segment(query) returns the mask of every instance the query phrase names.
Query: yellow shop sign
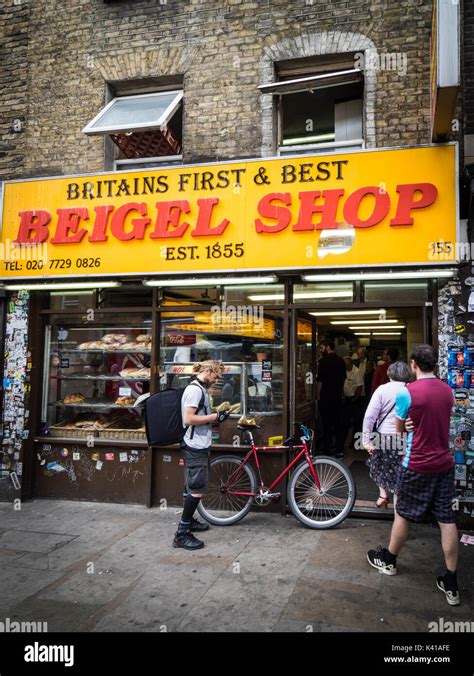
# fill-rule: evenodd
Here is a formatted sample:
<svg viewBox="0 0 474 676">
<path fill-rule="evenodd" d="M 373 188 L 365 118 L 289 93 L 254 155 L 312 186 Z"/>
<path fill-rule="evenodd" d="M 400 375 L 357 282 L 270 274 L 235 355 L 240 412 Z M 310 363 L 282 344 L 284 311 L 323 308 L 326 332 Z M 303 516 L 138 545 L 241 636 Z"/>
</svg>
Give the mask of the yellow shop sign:
<svg viewBox="0 0 474 676">
<path fill-rule="evenodd" d="M 56 277 L 87 275 L 143 275 L 304 268 L 308 269 L 389 264 L 432 264 L 441 242 L 446 251 L 454 251 L 457 229 L 456 145 L 449 145 L 291 158 L 261 159 L 204 166 L 196 165 L 101 175 L 6 182 L 4 192 L 0 268 L 1 278 Z"/>
</svg>

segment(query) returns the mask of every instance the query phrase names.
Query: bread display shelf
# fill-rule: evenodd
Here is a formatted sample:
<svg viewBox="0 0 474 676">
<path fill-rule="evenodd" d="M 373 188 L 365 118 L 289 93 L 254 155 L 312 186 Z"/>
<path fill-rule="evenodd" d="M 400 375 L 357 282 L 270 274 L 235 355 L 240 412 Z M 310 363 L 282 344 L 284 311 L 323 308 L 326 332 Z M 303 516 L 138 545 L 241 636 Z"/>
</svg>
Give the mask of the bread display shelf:
<svg viewBox="0 0 474 676">
<path fill-rule="evenodd" d="M 83 439 L 92 436 L 98 436 L 98 430 L 92 427 L 90 428 L 85 428 L 69 427 L 67 422 L 61 422 L 49 427 L 49 435 L 53 437 L 63 437 Z"/>
<path fill-rule="evenodd" d="M 140 348 L 136 347 L 127 349 L 112 349 L 100 348 L 90 349 L 64 348 L 60 348 L 61 353 L 65 353 L 69 354 L 71 353 L 80 354 L 89 353 L 112 354 L 146 354 L 151 353 L 151 348 Z"/>
<path fill-rule="evenodd" d="M 141 378 L 130 376 L 110 376 L 82 375 L 78 375 L 62 376 L 53 375 L 49 375 L 51 379 L 65 380 L 84 380 L 97 381 L 95 380 L 104 381 L 126 381 L 130 380 L 136 382 L 146 381 L 150 381 L 151 377 L 139 377 Z"/>
<path fill-rule="evenodd" d="M 84 400 L 83 402 L 77 403 L 65 404 L 63 401 L 51 402 L 47 405 L 52 406 L 58 406 L 67 408 L 108 409 L 116 409 L 120 410 L 130 408 L 136 411 L 136 407 L 132 404 L 122 405 L 117 405 L 113 402 L 100 402 Z"/>
<path fill-rule="evenodd" d="M 107 428 L 99 430 L 98 435 L 99 439 L 146 439 L 146 434 L 144 429 L 116 428 Z"/>
</svg>

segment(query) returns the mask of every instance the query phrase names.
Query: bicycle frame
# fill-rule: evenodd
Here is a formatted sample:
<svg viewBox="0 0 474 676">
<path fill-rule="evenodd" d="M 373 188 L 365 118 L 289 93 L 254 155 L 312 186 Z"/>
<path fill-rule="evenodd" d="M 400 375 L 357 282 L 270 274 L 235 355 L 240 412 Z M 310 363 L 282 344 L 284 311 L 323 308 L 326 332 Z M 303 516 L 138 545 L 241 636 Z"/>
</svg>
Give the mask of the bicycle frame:
<svg viewBox="0 0 474 676">
<path fill-rule="evenodd" d="M 295 465 L 304 454 L 318 490 L 321 489 L 320 481 L 312 461 L 312 457 L 305 439 L 301 445 L 289 446 L 256 446 L 252 434 L 249 430 L 248 433 L 250 438 L 251 446 L 247 454 L 239 466 L 231 476 L 228 481 L 221 489 L 227 489 L 226 492 L 230 495 L 236 495 L 251 497 L 257 497 L 259 494 L 255 492 L 233 491 L 227 487 L 237 480 L 243 471 L 243 467 L 248 463 L 251 457 L 254 458 L 257 469 L 260 482 L 260 488 L 264 487 L 261 475 L 258 455 L 259 451 L 272 450 L 300 450 L 296 456 L 273 482 L 267 489 L 271 491 L 278 485 L 283 478 Z"/>
</svg>

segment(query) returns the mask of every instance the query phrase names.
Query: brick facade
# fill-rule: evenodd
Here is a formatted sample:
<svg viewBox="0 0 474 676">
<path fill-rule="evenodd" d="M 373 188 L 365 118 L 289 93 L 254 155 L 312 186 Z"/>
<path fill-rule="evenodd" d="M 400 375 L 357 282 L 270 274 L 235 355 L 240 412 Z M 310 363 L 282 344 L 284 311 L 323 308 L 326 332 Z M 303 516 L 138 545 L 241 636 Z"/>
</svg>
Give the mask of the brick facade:
<svg viewBox="0 0 474 676">
<path fill-rule="evenodd" d="M 272 77 L 273 61 L 317 55 L 372 49 L 378 54 L 401 53 L 407 57 L 406 75 L 393 70 L 374 70 L 366 73 L 365 99 L 365 126 L 367 147 L 416 145 L 430 142 L 430 48 L 431 2 L 408 0 L 393 3 L 382 0 L 294 0 L 205 0 L 143 0 L 107 3 L 102 0 L 76 0 L 70 3 L 57 0 L 6 0 L 0 18 L 4 32 L 3 48 L 7 66 L 2 82 L 2 130 L 7 136 L 6 152 L 0 156 L 0 175 L 2 179 L 99 171 L 104 170 L 104 141 L 101 137 L 89 138 L 80 131 L 105 103 L 105 82 L 175 75 L 183 75 L 185 94 L 183 128 L 184 163 L 270 155 L 275 151 L 271 96 L 262 96 L 256 86 Z M 22 131 L 9 132 L 16 117 L 27 119 Z"/>
</svg>

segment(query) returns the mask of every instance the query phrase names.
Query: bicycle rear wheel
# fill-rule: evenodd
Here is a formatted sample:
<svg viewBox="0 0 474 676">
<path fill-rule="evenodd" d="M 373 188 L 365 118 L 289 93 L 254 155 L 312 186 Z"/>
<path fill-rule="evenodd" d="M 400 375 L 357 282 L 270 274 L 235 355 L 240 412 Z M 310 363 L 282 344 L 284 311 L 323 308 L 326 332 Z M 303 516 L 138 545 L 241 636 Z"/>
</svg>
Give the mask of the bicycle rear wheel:
<svg viewBox="0 0 474 676">
<path fill-rule="evenodd" d="M 228 488 L 232 491 L 241 491 L 247 493 L 255 493 L 257 484 L 256 476 L 252 467 L 247 464 L 243 466 L 240 473 L 231 485 L 226 485 L 243 461 L 239 456 L 218 456 L 212 460 L 207 493 L 203 495 L 198 507 L 198 511 L 205 520 L 214 525 L 232 525 L 241 520 L 250 511 L 253 501 L 253 496 L 228 494 Z"/>
<path fill-rule="evenodd" d="M 299 464 L 294 471 L 288 485 L 288 502 L 293 513 L 300 522 L 309 527 L 317 529 L 328 529 L 340 524 L 352 510 L 356 497 L 355 483 L 350 470 L 341 462 L 331 457 L 321 456 L 312 460 L 322 488 L 319 490 L 306 460 Z"/>
</svg>

